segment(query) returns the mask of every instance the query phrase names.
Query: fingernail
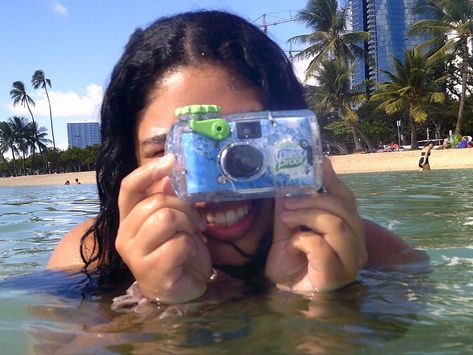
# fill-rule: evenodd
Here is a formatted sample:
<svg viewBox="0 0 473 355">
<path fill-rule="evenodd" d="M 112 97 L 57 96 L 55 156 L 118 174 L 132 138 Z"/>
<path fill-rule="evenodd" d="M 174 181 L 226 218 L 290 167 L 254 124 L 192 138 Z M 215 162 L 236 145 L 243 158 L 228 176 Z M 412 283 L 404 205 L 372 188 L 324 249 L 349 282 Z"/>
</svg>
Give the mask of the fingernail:
<svg viewBox="0 0 473 355">
<path fill-rule="evenodd" d="M 151 166 L 151 169 L 154 170 L 154 171 L 152 175 L 152 179 L 154 180 L 163 178 L 163 173 L 162 168 L 168 165 L 174 160 L 174 156 L 172 154 L 168 154 L 162 157 Z"/>
<path fill-rule="evenodd" d="M 167 154 L 160 158 L 158 165 L 161 166 L 161 165 L 165 165 L 169 163 L 174 160 L 174 155 L 170 153 Z"/>
</svg>

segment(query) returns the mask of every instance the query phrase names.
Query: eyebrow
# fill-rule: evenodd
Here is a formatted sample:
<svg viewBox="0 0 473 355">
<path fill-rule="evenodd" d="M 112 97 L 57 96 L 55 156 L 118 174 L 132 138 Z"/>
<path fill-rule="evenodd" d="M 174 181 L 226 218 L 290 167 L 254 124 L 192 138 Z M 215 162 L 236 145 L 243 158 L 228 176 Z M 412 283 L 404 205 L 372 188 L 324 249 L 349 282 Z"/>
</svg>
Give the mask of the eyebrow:
<svg viewBox="0 0 473 355">
<path fill-rule="evenodd" d="M 167 134 L 163 133 L 164 134 L 159 134 L 148 138 L 142 141 L 141 146 L 154 145 L 164 145 L 164 144 L 166 140 Z"/>
</svg>

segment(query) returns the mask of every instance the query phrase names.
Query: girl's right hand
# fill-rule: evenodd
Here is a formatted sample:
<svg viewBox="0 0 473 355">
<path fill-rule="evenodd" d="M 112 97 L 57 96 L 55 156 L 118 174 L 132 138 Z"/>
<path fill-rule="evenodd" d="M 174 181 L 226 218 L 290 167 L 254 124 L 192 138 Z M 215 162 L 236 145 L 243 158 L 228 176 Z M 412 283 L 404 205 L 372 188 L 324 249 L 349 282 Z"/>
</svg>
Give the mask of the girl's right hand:
<svg viewBox="0 0 473 355">
<path fill-rule="evenodd" d="M 200 233 L 205 229 L 205 222 L 193 206 L 178 199 L 172 191 L 168 175 L 174 163 L 172 156 L 168 155 L 139 167 L 121 181 L 118 204 L 120 217 L 120 223 L 115 245 L 118 252 L 133 274 L 142 292 L 148 297 L 166 304 L 183 303 L 197 298 L 205 292 L 212 270 L 211 258 Z"/>
</svg>

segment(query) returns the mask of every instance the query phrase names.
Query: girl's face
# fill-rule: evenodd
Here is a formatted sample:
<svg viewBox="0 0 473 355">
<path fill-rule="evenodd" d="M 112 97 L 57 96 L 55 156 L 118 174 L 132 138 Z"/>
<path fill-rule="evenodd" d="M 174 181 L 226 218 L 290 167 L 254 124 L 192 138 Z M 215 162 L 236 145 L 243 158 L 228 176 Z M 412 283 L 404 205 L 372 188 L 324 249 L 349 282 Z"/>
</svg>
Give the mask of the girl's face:
<svg viewBox="0 0 473 355">
<path fill-rule="evenodd" d="M 221 67 L 209 64 L 196 67 L 181 67 L 167 73 L 150 94 L 146 108 L 139 114 L 135 140 L 135 149 L 139 166 L 160 158 L 163 154 L 166 135 L 175 121 L 174 110 L 178 107 L 196 104 L 212 104 L 221 106 L 223 114 L 230 114 L 264 110 L 260 90 Z M 273 200 L 258 200 L 218 203 L 196 203 L 197 210 L 207 219 L 206 241 L 214 264 L 221 265 L 241 265 L 249 260 L 235 249 L 229 242 L 237 246 L 245 253 L 250 255 L 255 253 L 263 235 L 271 230 L 273 218 Z M 162 185 L 155 190 L 163 189 Z"/>
</svg>

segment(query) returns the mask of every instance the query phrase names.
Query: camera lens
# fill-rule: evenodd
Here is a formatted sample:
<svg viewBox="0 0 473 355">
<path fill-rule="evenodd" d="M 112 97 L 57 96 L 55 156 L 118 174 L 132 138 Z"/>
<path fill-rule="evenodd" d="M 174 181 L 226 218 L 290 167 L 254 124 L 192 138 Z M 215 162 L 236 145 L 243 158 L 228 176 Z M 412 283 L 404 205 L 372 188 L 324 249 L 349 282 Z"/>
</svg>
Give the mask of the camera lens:
<svg viewBox="0 0 473 355">
<path fill-rule="evenodd" d="M 263 165 L 263 154 L 257 149 L 248 145 L 236 145 L 231 147 L 227 150 L 222 162 L 224 170 L 228 176 L 235 178 L 248 178 L 258 173 L 261 169 Z"/>
</svg>

